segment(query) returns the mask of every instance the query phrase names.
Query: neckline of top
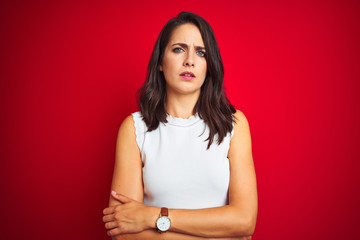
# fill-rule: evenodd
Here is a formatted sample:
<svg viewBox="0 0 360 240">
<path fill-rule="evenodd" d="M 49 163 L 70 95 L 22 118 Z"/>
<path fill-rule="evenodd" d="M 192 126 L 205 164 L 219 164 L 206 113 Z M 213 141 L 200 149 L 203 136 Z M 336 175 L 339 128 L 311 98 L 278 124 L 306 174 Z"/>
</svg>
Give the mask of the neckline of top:
<svg viewBox="0 0 360 240">
<path fill-rule="evenodd" d="M 188 126 L 192 125 L 197 122 L 201 120 L 198 114 L 197 113 L 187 118 L 174 117 L 168 114 L 166 119 L 168 124 L 180 126 Z"/>
</svg>

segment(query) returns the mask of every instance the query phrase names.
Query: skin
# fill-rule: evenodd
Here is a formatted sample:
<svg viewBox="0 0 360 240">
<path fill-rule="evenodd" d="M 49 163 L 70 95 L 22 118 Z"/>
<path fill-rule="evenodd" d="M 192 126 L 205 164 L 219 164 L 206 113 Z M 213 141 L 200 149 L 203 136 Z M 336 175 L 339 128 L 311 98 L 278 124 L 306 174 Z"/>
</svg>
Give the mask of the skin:
<svg viewBox="0 0 360 240">
<path fill-rule="evenodd" d="M 200 89 L 206 77 L 207 66 L 205 56 L 204 44 L 200 32 L 197 27 L 191 24 L 183 24 L 175 29 L 166 48 L 160 69 L 164 74 L 166 82 L 167 99 L 166 104 L 166 109 L 170 115 L 177 117 L 187 118 L 192 115 L 192 111 L 193 107 L 200 95 Z M 192 72 L 195 76 L 195 78 L 191 80 L 186 80 L 179 75 L 185 71 Z"/>
<path fill-rule="evenodd" d="M 221 207 L 191 210 L 187 209 L 169 209 L 169 216 L 172 222 L 170 230 L 161 234 L 156 232 L 155 224 L 160 212 L 160 208 L 143 205 L 142 163 L 139 149 L 136 142 L 134 122 L 132 116 L 127 117 L 122 124 L 119 131 L 116 149 L 116 159 L 112 185 L 112 189 L 117 193 L 112 193 L 110 198 L 109 207 L 104 209 L 104 215 L 103 220 L 109 235 L 116 239 L 167 239 L 171 240 L 182 239 L 191 239 L 195 240 L 202 239 L 250 239 L 254 231 L 257 214 L 257 193 L 255 172 L 252 156 L 250 131 L 247 119 L 240 110 L 234 114 L 237 120 L 234 124 L 234 134 L 231 140 L 228 155 L 230 166 L 229 204 Z M 164 72 L 166 81 L 167 98 L 165 108 L 171 116 L 186 118 L 192 115 L 192 110 L 199 96 L 206 73 L 206 62 L 198 47 L 204 46 L 199 30 L 193 24 L 184 24 L 175 29 L 166 50 L 160 70 Z M 185 71 L 192 71 L 196 77 L 192 81 L 184 80 L 179 74 Z M 181 49 L 173 49 L 179 47 L 176 43 L 182 43 Z"/>
</svg>

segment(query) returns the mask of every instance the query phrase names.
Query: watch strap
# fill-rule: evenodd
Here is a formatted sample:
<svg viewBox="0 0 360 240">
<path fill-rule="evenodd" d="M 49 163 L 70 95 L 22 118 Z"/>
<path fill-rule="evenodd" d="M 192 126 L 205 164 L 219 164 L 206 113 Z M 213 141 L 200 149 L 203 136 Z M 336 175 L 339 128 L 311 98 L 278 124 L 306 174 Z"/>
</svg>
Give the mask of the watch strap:
<svg viewBox="0 0 360 240">
<path fill-rule="evenodd" d="M 168 208 L 164 207 L 161 208 L 161 214 L 160 212 L 161 216 L 167 216 L 168 218 Z"/>
</svg>

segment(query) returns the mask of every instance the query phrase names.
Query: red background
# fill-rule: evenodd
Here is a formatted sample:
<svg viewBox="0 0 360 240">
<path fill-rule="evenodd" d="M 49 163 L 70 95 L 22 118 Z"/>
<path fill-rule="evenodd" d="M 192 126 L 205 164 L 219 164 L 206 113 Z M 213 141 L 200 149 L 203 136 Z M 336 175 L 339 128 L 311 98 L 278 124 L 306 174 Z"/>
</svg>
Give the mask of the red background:
<svg viewBox="0 0 360 240">
<path fill-rule="evenodd" d="M 250 123 L 253 142 L 253 152 L 258 182 L 259 210 L 257 225 L 253 239 L 359 239 L 358 226 L 359 204 L 359 135 L 360 111 L 359 107 L 360 1 L 298 1 L 294 3 L 287 1 L 198 1 L 164 1 L 153 3 L 142 1 L 43 1 L 2 1 L 0 6 L 1 46 L 0 86 L 1 186 L 1 212 L 0 239 L 108 239 L 102 220 L 102 211 L 107 205 L 112 175 L 117 131 L 123 119 L 136 110 L 135 92 L 142 85 L 152 48 L 161 29 L 168 20 L 184 10 L 195 12 L 204 17 L 212 26 L 216 35 L 225 66 L 225 84 L 228 96 L 234 105 L 245 113 Z"/>
</svg>

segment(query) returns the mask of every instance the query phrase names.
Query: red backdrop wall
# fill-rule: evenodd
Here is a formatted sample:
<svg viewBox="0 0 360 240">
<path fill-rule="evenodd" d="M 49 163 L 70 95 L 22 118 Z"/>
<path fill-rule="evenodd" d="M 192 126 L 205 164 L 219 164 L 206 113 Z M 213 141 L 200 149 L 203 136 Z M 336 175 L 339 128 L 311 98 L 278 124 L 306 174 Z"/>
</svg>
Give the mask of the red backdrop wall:
<svg viewBox="0 0 360 240">
<path fill-rule="evenodd" d="M 253 239 L 356 239 L 360 237 L 357 230 L 359 210 L 359 134 L 360 112 L 359 105 L 360 5 L 358 1 L 221 1 L 199 1 L 194 2 L 100 1 L 2 1 L 0 8 L 1 30 L 1 79 L 0 83 L 1 187 L 1 239 L 108 239 L 102 220 L 102 210 L 107 206 L 114 162 L 115 144 L 118 129 L 123 119 L 136 110 L 135 91 L 142 85 L 152 48 L 161 29 L 167 21 L 181 11 L 192 11 L 204 17 L 212 25 L 219 44 L 225 67 L 225 84 L 228 96 L 234 105 L 245 113 L 250 123 L 259 195 L 259 211 L 257 225 Z"/>
</svg>

